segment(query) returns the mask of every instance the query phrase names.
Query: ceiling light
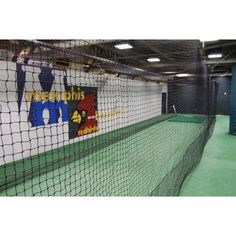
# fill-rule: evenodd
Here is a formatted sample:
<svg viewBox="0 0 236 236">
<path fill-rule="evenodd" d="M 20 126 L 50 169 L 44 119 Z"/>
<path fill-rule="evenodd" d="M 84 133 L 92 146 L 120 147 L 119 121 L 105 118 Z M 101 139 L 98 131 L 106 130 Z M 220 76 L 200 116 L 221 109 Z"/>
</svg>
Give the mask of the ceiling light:
<svg viewBox="0 0 236 236">
<path fill-rule="evenodd" d="M 222 54 L 221 53 L 218 53 L 214 54 L 210 54 L 209 53 L 208 58 L 212 59 L 213 58 L 221 58 L 222 56 Z"/>
<path fill-rule="evenodd" d="M 159 62 L 161 60 L 158 58 L 148 58 L 147 61 L 152 62 Z"/>
<path fill-rule="evenodd" d="M 180 77 L 187 77 L 191 75 L 189 74 L 185 73 L 182 73 L 178 74 L 175 76 Z"/>
<path fill-rule="evenodd" d="M 84 67 L 89 68 L 91 66 L 87 64 L 83 64 Z"/>
<path fill-rule="evenodd" d="M 163 74 L 175 74 L 177 72 L 166 71 L 168 72 L 163 72 Z"/>
<path fill-rule="evenodd" d="M 130 45 L 131 44 L 125 43 L 121 44 L 118 44 L 113 47 L 115 47 L 121 50 L 134 48 Z"/>
<path fill-rule="evenodd" d="M 145 70 L 138 68 L 134 68 L 139 71 L 143 71 Z"/>
<path fill-rule="evenodd" d="M 213 39 L 207 38 L 209 39 L 200 39 L 201 42 L 214 42 L 219 40 Z"/>
</svg>

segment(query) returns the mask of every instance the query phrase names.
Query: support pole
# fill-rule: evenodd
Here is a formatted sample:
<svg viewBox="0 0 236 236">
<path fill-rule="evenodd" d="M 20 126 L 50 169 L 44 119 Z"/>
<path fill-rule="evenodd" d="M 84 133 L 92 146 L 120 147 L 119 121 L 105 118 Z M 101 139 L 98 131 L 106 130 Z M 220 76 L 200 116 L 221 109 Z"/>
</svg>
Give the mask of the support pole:
<svg viewBox="0 0 236 236">
<path fill-rule="evenodd" d="M 229 131 L 231 135 L 236 135 L 236 64 L 232 66 L 232 72 L 231 89 L 231 93 L 230 110 L 230 131 Z"/>
</svg>

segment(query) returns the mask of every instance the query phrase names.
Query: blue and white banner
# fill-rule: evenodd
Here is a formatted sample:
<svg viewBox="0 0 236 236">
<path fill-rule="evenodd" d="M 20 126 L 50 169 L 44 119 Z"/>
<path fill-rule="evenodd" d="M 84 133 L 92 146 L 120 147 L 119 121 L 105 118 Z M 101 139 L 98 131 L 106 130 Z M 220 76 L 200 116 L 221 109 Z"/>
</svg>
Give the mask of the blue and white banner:
<svg viewBox="0 0 236 236">
<path fill-rule="evenodd" d="M 165 84 L 160 85 L 156 83 L 117 77 L 112 75 L 108 77 L 86 73 L 79 70 L 60 70 L 50 67 L 42 66 L 17 64 L 12 62 L 0 61 L 0 119 L 1 123 L 0 156 L 0 165 L 17 160 L 53 149 L 117 129 L 146 120 L 161 114 L 161 93 L 166 92 L 167 88 Z"/>
</svg>

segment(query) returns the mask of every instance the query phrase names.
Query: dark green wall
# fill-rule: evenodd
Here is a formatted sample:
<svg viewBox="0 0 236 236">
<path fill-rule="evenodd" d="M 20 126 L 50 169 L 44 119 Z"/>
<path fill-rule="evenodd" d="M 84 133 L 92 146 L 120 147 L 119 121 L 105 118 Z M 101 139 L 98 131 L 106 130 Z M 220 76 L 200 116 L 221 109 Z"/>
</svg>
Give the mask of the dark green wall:
<svg viewBox="0 0 236 236">
<path fill-rule="evenodd" d="M 230 107 L 230 89 L 231 77 L 217 77 L 216 79 L 215 77 L 216 91 L 216 114 L 227 115 L 229 115 Z M 226 94 L 223 93 L 227 92 L 226 93 Z"/>
</svg>

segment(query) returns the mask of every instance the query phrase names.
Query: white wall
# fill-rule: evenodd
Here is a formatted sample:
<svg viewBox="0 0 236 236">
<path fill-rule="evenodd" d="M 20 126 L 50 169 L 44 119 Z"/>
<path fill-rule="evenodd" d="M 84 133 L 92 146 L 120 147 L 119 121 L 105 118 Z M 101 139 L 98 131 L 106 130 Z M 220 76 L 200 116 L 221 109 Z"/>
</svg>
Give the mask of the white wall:
<svg viewBox="0 0 236 236">
<path fill-rule="evenodd" d="M 151 118 L 161 114 L 161 93 L 166 91 L 168 87 L 164 84 L 160 85 L 156 83 L 120 78 L 113 76 L 106 77 L 85 73 L 78 70 L 67 70 L 67 77 L 68 85 L 98 87 L 98 112 L 106 112 L 118 108 L 121 110 L 121 114 L 114 116 L 104 117 L 98 121 L 99 131 L 82 137 L 69 140 L 68 131 L 68 122 L 62 122 L 61 117 L 58 124 L 48 125 L 37 127 L 31 127 L 31 123 L 28 122 L 28 117 L 30 102 L 25 101 L 25 91 L 42 91 L 38 78 L 40 72 L 40 68 L 36 66 L 28 66 L 22 65 L 22 69 L 26 71 L 26 80 L 20 112 L 18 112 L 17 97 L 16 66 L 13 62 L 0 62 L 0 150 L 0 165 L 56 148 L 101 134 Z M 65 92 L 63 81 L 64 71 L 58 70 L 52 70 L 55 76 L 55 80 L 51 91 L 56 91 Z M 44 115 L 45 121 L 49 117 L 48 112 L 44 110 Z"/>
</svg>

